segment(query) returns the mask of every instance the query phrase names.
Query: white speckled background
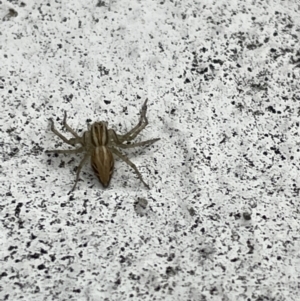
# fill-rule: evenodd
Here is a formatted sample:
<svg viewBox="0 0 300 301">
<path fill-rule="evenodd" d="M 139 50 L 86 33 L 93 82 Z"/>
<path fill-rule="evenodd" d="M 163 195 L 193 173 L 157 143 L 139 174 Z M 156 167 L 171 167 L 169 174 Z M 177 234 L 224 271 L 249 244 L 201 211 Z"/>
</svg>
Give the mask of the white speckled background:
<svg viewBox="0 0 300 301">
<path fill-rule="evenodd" d="M 0 88 L 1 104 L 0 121 L 1 145 L 0 196 L 0 300 L 52 300 L 121 301 L 125 300 L 248 301 L 271 301 L 299 300 L 300 282 L 300 180 L 299 173 L 300 73 L 300 1 L 208 1 L 134 0 L 98 1 L 0 1 Z M 110 188 L 103 189 L 88 164 L 84 168 L 77 189 L 71 196 L 66 195 L 75 181 L 75 170 L 81 156 L 45 155 L 44 150 L 64 147 L 60 140 L 51 133 L 48 119 L 52 117 L 60 131 L 64 109 L 68 112 L 70 125 L 82 133 L 88 121 L 106 120 L 117 132 L 124 133 L 137 123 L 141 106 L 147 97 L 149 101 L 148 113 L 149 125 L 136 141 L 160 137 L 161 141 L 149 147 L 125 151 L 152 188 L 147 192 L 128 165 L 118 159 Z M 149 202 L 146 209 L 138 207 L 141 200 Z"/>
</svg>

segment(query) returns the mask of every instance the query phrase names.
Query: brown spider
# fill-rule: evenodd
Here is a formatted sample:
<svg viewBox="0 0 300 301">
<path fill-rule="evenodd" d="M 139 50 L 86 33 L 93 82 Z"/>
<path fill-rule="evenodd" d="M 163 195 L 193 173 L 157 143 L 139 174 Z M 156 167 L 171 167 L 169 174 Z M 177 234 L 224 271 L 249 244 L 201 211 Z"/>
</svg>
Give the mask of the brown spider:
<svg viewBox="0 0 300 301">
<path fill-rule="evenodd" d="M 63 125 L 75 138 L 68 139 L 55 128 L 53 120 L 51 118 L 51 131 L 59 137 L 66 143 L 72 146 L 79 144 L 82 146 L 78 148 L 67 150 L 47 150 L 46 153 L 55 153 L 74 154 L 86 152 L 77 169 L 75 183 L 69 194 L 75 189 L 78 181 L 80 172 L 83 166 L 90 157 L 93 170 L 104 187 L 108 186 L 113 172 L 114 164 L 114 154 L 127 163 L 131 167 L 132 167 L 143 184 L 149 189 L 149 186 L 144 181 L 135 164 L 131 162 L 128 158 L 114 147 L 124 148 L 124 149 L 153 144 L 161 138 L 158 138 L 132 144 L 123 143 L 131 141 L 147 126 L 148 122 L 146 115 L 147 107 L 147 98 L 142 107 L 140 119 L 137 125 L 127 133 L 123 135 L 119 135 L 112 129 L 107 128 L 108 122 L 95 122 L 85 131 L 81 137 L 66 123 L 67 114 L 65 111 L 64 116 Z"/>
</svg>

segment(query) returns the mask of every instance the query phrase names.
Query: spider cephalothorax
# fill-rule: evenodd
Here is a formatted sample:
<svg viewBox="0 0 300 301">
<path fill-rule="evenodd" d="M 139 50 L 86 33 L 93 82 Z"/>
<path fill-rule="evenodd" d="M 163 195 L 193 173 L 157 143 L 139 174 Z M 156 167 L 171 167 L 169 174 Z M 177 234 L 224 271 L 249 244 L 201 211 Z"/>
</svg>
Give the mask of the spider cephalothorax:
<svg viewBox="0 0 300 301">
<path fill-rule="evenodd" d="M 114 159 L 113 154 L 120 158 L 133 168 L 135 172 L 143 184 L 148 188 L 149 187 L 144 181 L 136 166 L 124 155 L 120 151 L 115 148 L 131 148 L 139 146 L 150 145 L 159 140 L 160 138 L 153 139 L 132 144 L 123 143 L 131 141 L 145 128 L 148 123 L 146 116 L 147 106 L 147 99 L 143 105 L 139 122 L 134 128 L 124 135 L 119 135 L 112 129 L 108 129 L 106 122 L 94 122 L 87 131 L 85 131 L 81 137 L 67 124 L 66 120 L 67 116 L 66 111 L 64 117 L 63 124 L 68 131 L 74 136 L 74 138 L 68 139 L 59 132 L 57 130 L 52 119 L 50 119 L 52 132 L 62 139 L 66 143 L 72 146 L 79 144 L 81 147 L 69 150 L 48 150 L 47 153 L 54 153 L 75 154 L 83 152 L 86 154 L 79 164 L 77 171 L 75 183 L 70 193 L 75 189 L 78 181 L 80 172 L 83 166 L 90 157 L 91 159 L 91 165 L 100 182 L 106 187 L 108 186 L 114 169 Z"/>
</svg>

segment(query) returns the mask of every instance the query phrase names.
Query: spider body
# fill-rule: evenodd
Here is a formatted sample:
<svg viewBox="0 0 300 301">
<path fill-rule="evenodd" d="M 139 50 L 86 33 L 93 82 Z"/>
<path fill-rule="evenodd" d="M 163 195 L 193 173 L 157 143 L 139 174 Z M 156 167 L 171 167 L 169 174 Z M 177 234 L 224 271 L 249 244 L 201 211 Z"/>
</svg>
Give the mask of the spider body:
<svg viewBox="0 0 300 301">
<path fill-rule="evenodd" d="M 92 145 L 91 160 L 91 165 L 100 182 L 101 182 L 104 187 L 108 187 L 113 172 L 114 164 L 114 158 L 112 153 L 108 146 L 109 142 L 108 138 L 109 138 L 107 126 L 107 123 L 103 122 L 95 122 L 91 127 L 90 134 L 89 136 L 89 132 L 85 132 L 86 138 L 86 145 Z M 87 140 L 90 139 L 90 141 Z"/>
<path fill-rule="evenodd" d="M 72 146 L 81 145 L 79 148 L 67 150 L 49 150 L 45 153 L 59 153 L 70 154 L 85 153 L 85 154 L 77 169 L 75 183 L 70 193 L 75 189 L 78 181 L 80 172 L 83 166 L 90 157 L 91 159 L 91 165 L 97 177 L 104 187 L 108 186 L 113 173 L 114 165 L 114 155 L 126 162 L 129 166 L 133 168 L 135 172 L 143 184 L 148 188 L 149 187 L 144 181 L 136 166 L 124 155 L 117 148 L 131 148 L 139 146 L 151 145 L 160 139 L 160 138 L 153 139 L 137 143 L 129 144 L 126 143 L 131 141 L 145 128 L 148 123 L 146 116 L 147 106 L 147 99 L 142 107 L 140 119 L 138 123 L 134 128 L 124 135 L 119 135 L 112 129 L 108 129 L 108 125 L 107 122 L 95 122 L 85 131 L 81 137 L 68 125 L 66 121 L 67 115 L 65 111 L 63 124 L 68 131 L 74 136 L 74 138 L 68 139 L 63 135 L 54 127 L 54 123 L 52 119 L 50 119 L 52 132 L 62 139 L 66 143 Z"/>
</svg>

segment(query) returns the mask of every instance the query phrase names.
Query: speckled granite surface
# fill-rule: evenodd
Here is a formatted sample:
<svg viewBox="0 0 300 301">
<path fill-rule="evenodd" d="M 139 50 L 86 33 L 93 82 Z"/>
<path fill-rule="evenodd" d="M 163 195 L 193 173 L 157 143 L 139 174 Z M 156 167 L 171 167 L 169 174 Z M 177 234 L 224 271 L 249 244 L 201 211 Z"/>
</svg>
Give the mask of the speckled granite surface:
<svg viewBox="0 0 300 301">
<path fill-rule="evenodd" d="M 107 300 L 151 300 L 230 301 L 299 300 L 300 278 L 299 125 L 300 121 L 300 36 L 299 1 L 85 1 L 0 1 L 0 93 L 1 99 L 0 126 L 1 137 L 0 234 L 0 300 Z M 62 122 L 64 109 L 69 113 L 69 122 L 80 134 L 88 121 L 105 120 L 118 132 L 124 133 L 137 123 L 140 108 L 145 98 L 149 98 L 148 118 L 150 123 L 136 141 L 161 137 L 161 141 L 149 147 L 125 152 L 140 170 L 151 189 L 147 191 L 124 161 L 118 161 L 110 187 L 104 190 L 95 177 L 90 166 L 85 166 L 77 189 L 71 196 L 66 195 L 74 183 L 75 171 L 81 156 L 45 155 L 44 150 L 64 146 L 51 132 L 48 119 L 53 117 L 57 125 Z"/>
</svg>

